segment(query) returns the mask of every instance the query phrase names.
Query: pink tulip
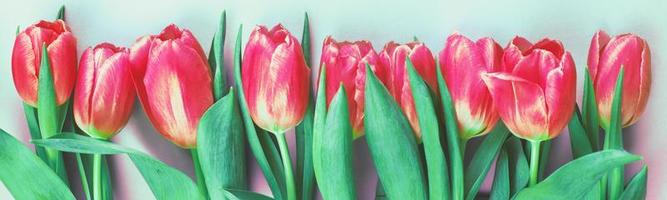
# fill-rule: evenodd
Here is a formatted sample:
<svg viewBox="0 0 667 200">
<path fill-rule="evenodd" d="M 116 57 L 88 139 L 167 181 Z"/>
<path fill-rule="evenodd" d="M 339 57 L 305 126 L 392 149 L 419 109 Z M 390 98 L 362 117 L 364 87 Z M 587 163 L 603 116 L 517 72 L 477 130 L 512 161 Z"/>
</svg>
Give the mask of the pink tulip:
<svg viewBox="0 0 667 200">
<path fill-rule="evenodd" d="M 364 101 L 364 90 L 366 74 L 365 66 L 367 62 L 373 71 L 383 83 L 389 84 L 390 79 L 388 70 L 385 66 L 381 65 L 378 55 L 373 48 L 371 43 L 365 40 L 352 42 L 344 41 L 339 43 L 330 36 L 325 39 L 323 46 L 320 66 L 326 66 L 327 74 L 326 72 L 327 79 L 326 88 L 327 106 L 330 104 L 341 83 L 348 94 L 347 96 L 351 123 L 353 126 L 354 139 L 363 135 Z"/>
<path fill-rule="evenodd" d="M 190 31 L 186 29 L 182 30 L 173 24 L 168 26 L 158 35 L 143 36 L 132 47 L 130 53 L 131 71 L 137 93 L 143 108 L 151 122 L 162 135 L 177 145 L 184 148 L 193 148 L 196 144 L 196 132 L 199 121 L 203 114 L 213 102 L 212 83 L 211 72 L 206 57 L 202 48 Z"/>
<path fill-rule="evenodd" d="M 576 76 L 575 65 L 569 52 L 566 52 L 559 41 L 546 38 L 533 45 L 524 38 L 515 37 L 505 50 L 503 62 L 505 67 L 501 72 L 487 73 L 482 73 L 482 77 L 488 88 L 500 117 L 507 126 L 517 137 L 533 141 L 542 141 L 556 137 L 567 124 L 574 110 L 576 91 Z"/>
<path fill-rule="evenodd" d="M 598 31 L 593 38 L 589 49 L 588 62 L 589 70 L 593 83 L 602 127 L 608 129 L 610 124 L 611 110 L 611 106 L 615 89 L 615 85 L 621 66 L 624 68 L 623 93 L 621 114 L 623 127 L 629 126 L 638 121 L 640 115 L 644 112 L 650 92 L 651 82 L 651 58 L 649 46 L 645 40 L 633 34 L 625 34 L 616 36 L 612 38 L 603 31 Z"/>
<path fill-rule="evenodd" d="M 406 57 L 409 57 L 415 68 L 432 90 L 434 94 L 438 94 L 437 80 L 435 64 L 434 58 L 430 50 L 422 42 L 412 42 L 404 44 L 398 44 L 392 41 L 386 44 L 380 54 L 382 65 L 388 66 L 391 74 L 391 83 L 387 87 L 401 107 L 404 113 L 408 119 L 415 134 L 419 141 L 421 138 L 421 133 L 418 121 L 408 77 L 406 65 Z"/>
<path fill-rule="evenodd" d="M 503 48 L 491 38 L 484 38 L 480 39 L 475 42 L 459 34 L 454 34 L 448 37 L 446 45 L 439 55 L 439 59 L 441 70 L 449 89 L 452 99 L 458 124 L 460 138 L 467 140 L 473 137 L 484 135 L 493 129 L 498 119 L 498 115 L 491 96 L 487 87 L 484 83 L 480 75 L 481 73 L 500 71 L 502 64 Z"/>
<path fill-rule="evenodd" d="M 304 116 L 308 104 L 310 84 L 310 70 L 306 64 L 302 50 L 298 40 L 285 29 L 282 25 L 278 24 L 270 30 L 263 26 L 257 26 L 252 32 L 246 45 L 242 65 L 242 82 L 249 112 L 254 122 L 260 127 L 273 133 L 282 133 L 300 123 Z"/>
<path fill-rule="evenodd" d="M 108 43 L 102 43 L 93 48 L 89 48 L 84 51 L 79 64 L 79 69 L 73 101 L 73 106 L 74 116 L 78 126 L 85 132 L 92 137 L 100 139 L 108 139 L 117 133 L 127 122 L 132 112 L 135 96 L 134 88 L 130 73 L 129 50 L 126 48 L 117 47 Z"/>
<path fill-rule="evenodd" d="M 63 105 L 69 98 L 73 89 L 76 76 L 76 64 L 77 58 L 76 43 L 76 39 L 64 21 L 58 20 L 53 22 L 41 21 L 28 27 L 17 35 L 12 54 L 12 73 L 14 82 L 16 89 L 23 101 L 32 106 L 35 107 L 37 103 L 37 96 L 39 71 L 42 55 L 42 46 L 46 45 L 50 61 L 53 76 L 57 105 Z"/>
</svg>

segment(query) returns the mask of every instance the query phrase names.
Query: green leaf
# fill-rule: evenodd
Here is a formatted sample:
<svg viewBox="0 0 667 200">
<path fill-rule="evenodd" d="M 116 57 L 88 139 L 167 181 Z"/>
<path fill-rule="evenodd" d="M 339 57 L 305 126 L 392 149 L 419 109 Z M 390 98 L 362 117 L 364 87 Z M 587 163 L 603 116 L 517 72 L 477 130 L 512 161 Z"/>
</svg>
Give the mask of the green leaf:
<svg viewBox="0 0 667 200">
<path fill-rule="evenodd" d="M 74 200 L 75 198 L 64 181 L 62 181 L 57 174 L 52 171 L 41 159 L 34 154 L 27 147 L 0 128 L 0 170 L 0 179 L 15 199 L 24 199 L 28 200 L 33 199 L 69 199 Z"/>
<path fill-rule="evenodd" d="M 28 126 L 31 138 L 32 139 L 40 139 L 42 138 L 37 118 L 37 109 L 23 102 L 24 112 Z M 48 162 L 48 159 L 44 148 L 40 146 L 35 146 L 35 151 L 38 157 L 40 157 L 44 162 Z"/>
<path fill-rule="evenodd" d="M 584 127 L 583 128 L 582 119 L 578 106 L 575 105 L 575 111 L 568 124 L 569 134 L 572 153 L 572 157 L 575 159 L 593 152 L 593 148 L 591 147 L 591 143 Z"/>
<path fill-rule="evenodd" d="M 39 71 L 38 86 L 38 93 L 37 106 L 38 110 L 37 115 L 38 123 L 42 138 L 46 138 L 59 134 L 62 126 L 61 116 L 63 112 L 59 112 L 59 108 L 57 104 L 54 82 L 49 56 L 46 48 L 46 44 L 42 44 L 42 57 Z M 45 148 L 49 166 L 67 183 L 67 175 L 62 155 L 60 152 L 47 148 Z"/>
<path fill-rule="evenodd" d="M 229 189 L 222 191 L 225 193 L 225 197 L 230 200 L 273 200 L 273 199 L 267 196 L 261 194 L 248 191 L 240 190 Z"/>
<path fill-rule="evenodd" d="M 48 139 L 33 140 L 32 143 L 61 151 L 91 154 L 127 154 L 141 173 L 157 199 L 203 199 L 196 186 L 190 178 L 186 174 L 159 161 L 142 152 L 109 142 L 87 137 L 72 133 L 63 133 Z"/>
<path fill-rule="evenodd" d="M 484 139 L 475 152 L 465 172 L 465 192 L 467 190 L 466 199 L 474 199 L 480 188 L 492 164 L 494 159 L 500 150 L 509 135 L 509 131 L 503 123 L 499 121 L 494 128 Z"/>
<path fill-rule="evenodd" d="M 582 124 L 586 131 L 585 131 L 588 136 L 592 149 L 593 150 L 600 150 L 599 137 L 599 116 L 597 104 L 594 90 L 592 81 L 588 69 L 585 69 L 584 91 L 582 103 L 582 107 L 583 111 L 582 116 Z"/>
<path fill-rule="evenodd" d="M 632 178 L 626 187 L 624 192 L 621 195 L 619 199 L 624 200 L 641 200 L 645 199 L 646 195 L 647 177 L 647 167 L 645 164 L 642 169 Z"/>
<path fill-rule="evenodd" d="M 330 110 L 327 115 L 326 119 L 325 130 L 316 132 L 313 136 L 313 161 L 315 173 L 323 199 L 356 199 L 355 181 L 353 177 L 352 152 L 352 128 L 350 123 L 347 100 L 347 96 L 342 84 L 334 97 L 330 105 Z"/>
<path fill-rule="evenodd" d="M 420 128 L 422 134 L 422 138 L 426 160 L 428 183 L 429 199 L 449 199 L 450 195 L 450 189 L 447 163 L 443 152 L 439 133 L 440 133 L 438 120 L 435 109 L 435 106 L 432 100 L 429 88 L 415 69 L 410 59 L 406 57 L 406 63 L 409 81 Z"/>
<path fill-rule="evenodd" d="M 506 200 L 510 198 L 510 182 L 509 171 L 508 158 L 507 151 L 503 149 L 500 153 L 498 159 L 496 163 L 496 167 L 490 197 L 491 200 Z"/>
<path fill-rule="evenodd" d="M 609 127 L 606 127 L 606 133 L 604 149 L 616 149 L 623 150 L 622 131 L 623 126 L 622 117 L 622 98 L 624 74 L 624 67 L 621 66 L 615 85 L 614 94 L 611 107 L 611 118 L 609 123 Z M 613 169 L 609 176 L 609 199 L 618 199 L 618 198 L 623 190 L 624 178 L 624 167 L 620 165 L 620 167 Z"/>
<path fill-rule="evenodd" d="M 202 117 L 199 123 L 197 134 L 197 149 L 199 160 L 209 194 L 211 199 L 224 199 L 225 195 L 222 189 L 224 188 L 247 189 L 246 165 L 245 152 L 245 136 L 243 129 L 242 121 L 240 117 L 234 90 L 231 88 L 229 93 L 210 107 Z"/>
<path fill-rule="evenodd" d="M 213 93 L 216 100 L 218 100 L 228 93 L 226 85 L 226 78 L 224 64 L 224 47 L 226 28 L 226 11 L 223 11 L 220 17 L 218 29 L 213 38 L 208 59 L 209 64 L 213 73 Z"/>
<path fill-rule="evenodd" d="M 364 122 L 366 138 L 369 148 L 371 156 L 377 170 L 378 176 L 382 183 L 384 191 L 389 199 L 426 199 L 426 191 L 424 187 L 424 180 L 415 137 L 407 119 L 402 112 L 387 90 L 377 78 L 370 68 L 366 63 L 365 104 L 365 115 Z"/>
<path fill-rule="evenodd" d="M 310 43 L 311 41 L 310 36 L 309 19 L 307 11 L 305 14 L 304 12 L 303 32 L 302 36 L 301 45 L 304 55 L 305 60 L 308 66 L 312 65 L 311 64 L 311 47 Z"/>
<path fill-rule="evenodd" d="M 591 191 L 598 182 L 609 170 L 641 159 L 641 157 L 619 150 L 605 150 L 587 155 L 572 161 L 561 167 L 543 181 L 529 188 L 524 189 L 517 194 L 515 200 L 521 200 L 525 199 L 560 200 L 581 199 Z"/>
<path fill-rule="evenodd" d="M 277 178 L 274 174 L 262 146 L 259 135 L 251 118 L 249 113 L 247 104 L 244 93 L 241 76 L 241 60 L 242 56 L 241 53 L 242 25 L 240 25 L 238 30 L 235 47 L 234 56 L 234 74 L 236 85 L 238 89 L 237 95 L 239 100 L 241 113 L 249 145 L 252 152 L 273 194 L 276 199 L 280 200 L 284 199 L 282 191 Z M 266 133 L 261 135 L 267 135 Z"/>
<path fill-rule="evenodd" d="M 314 115 L 314 109 L 313 94 L 311 90 L 309 90 L 309 99 L 306 113 L 302 122 L 296 128 L 296 133 L 295 137 L 297 145 L 297 171 L 296 175 L 298 191 L 298 196 L 305 200 L 312 199 L 315 180 L 313 168 L 312 148 Z M 306 62 L 309 67 L 311 64 L 310 37 L 308 14 L 305 13 L 301 44 Z"/>
<path fill-rule="evenodd" d="M 510 196 L 514 195 L 522 189 L 526 187 L 528 183 L 530 174 L 529 173 L 529 168 L 528 161 L 526 155 L 523 150 L 522 143 L 520 139 L 511 135 L 504 144 L 503 149 L 507 152 L 508 156 L 509 166 L 510 188 Z"/>
<path fill-rule="evenodd" d="M 59 10 L 57 14 L 56 19 L 65 20 L 65 7 L 66 6 L 62 5 Z"/>
<path fill-rule="evenodd" d="M 452 100 L 448 87 L 443 77 L 439 64 L 437 64 L 436 69 L 437 78 L 441 101 L 441 105 L 443 106 L 445 127 L 446 131 L 446 138 L 451 166 L 451 171 L 452 199 L 463 199 L 465 196 L 465 179 L 463 167 L 463 157 L 464 153 L 460 147 L 466 144 L 460 144 L 458 125 Z M 474 193 L 473 195 L 468 195 L 474 198 Z"/>
<path fill-rule="evenodd" d="M 547 140 L 541 142 L 540 148 L 538 172 L 538 181 L 545 179 L 543 178 L 549 174 L 546 174 L 546 169 L 550 160 L 550 152 L 553 140 Z"/>
</svg>

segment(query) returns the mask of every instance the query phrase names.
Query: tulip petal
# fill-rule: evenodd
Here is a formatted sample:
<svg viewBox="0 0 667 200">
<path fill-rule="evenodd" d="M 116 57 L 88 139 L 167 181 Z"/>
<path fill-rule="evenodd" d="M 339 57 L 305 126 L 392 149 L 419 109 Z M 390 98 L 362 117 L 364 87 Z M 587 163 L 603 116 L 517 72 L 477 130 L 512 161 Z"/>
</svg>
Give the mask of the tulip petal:
<svg viewBox="0 0 667 200">
<path fill-rule="evenodd" d="M 489 69 L 496 69 L 500 67 L 499 63 L 502 53 L 500 46 L 491 39 L 481 39 L 475 43 L 466 37 L 459 35 L 453 35 L 448 38 L 446 46 L 440 54 L 440 58 L 441 68 L 452 97 L 460 130 L 464 137 L 469 138 L 487 133 L 495 124 L 498 118 L 493 103 L 491 96 L 486 86 L 480 76 L 481 73 L 490 72 Z M 491 63 L 493 66 L 486 65 Z"/>
<path fill-rule="evenodd" d="M 542 88 L 545 88 L 546 84 L 546 78 L 548 73 L 554 69 L 559 68 L 559 59 L 552 53 L 546 50 L 536 49 L 530 54 L 525 57 L 518 62 L 514 68 L 512 74 L 537 84 Z"/>
<path fill-rule="evenodd" d="M 557 40 L 555 40 L 548 38 L 544 38 L 539 41 L 533 45 L 531 51 L 535 49 L 542 49 L 550 52 L 554 54 L 558 58 L 562 57 L 565 51 L 563 46 L 561 42 Z"/>
<path fill-rule="evenodd" d="M 629 124 L 632 120 L 634 114 L 638 109 L 638 97 L 642 92 L 641 83 L 642 63 L 644 44 L 643 40 L 636 36 L 627 34 L 614 37 L 609 42 L 601 55 L 598 71 L 595 82 L 594 81 L 596 95 L 602 123 L 603 127 L 608 126 L 608 121 L 610 117 L 611 107 L 615 87 L 616 78 L 618 75 L 621 66 L 624 66 L 623 100 L 622 113 L 623 114 L 622 121 L 624 125 Z"/>
<path fill-rule="evenodd" d="M 110 134 L 106 137 L 110 137 L 117 132 L 127 123 L 132 112 L 132 108 L 134 103 L 134 90 L 131 78 L 129 76 L 129 56 L 127 50 L 113 54 L 98 66 L 101 66 L 96 70 L 95 91 L 91 97 L 91 111 L 91 120 L 95 129 L 101 133 Z"/>
<path fill-rule="evenodd" d="M 485 73 L 481 76 L 488 87 L 493 99 L 495 105 L 502 120 L 513 133 L 518 137 L 530 140 L 543 140 L 549 137 L 548 132 L 547 109 L 545 103 L 545 97 L 543 91 L 539 85 L 522 78 L 505 73 Z"/>
<path fill-rule="evenodd" d="M 546 104 L 548 112 L 548 128 L 549 138 L 552 138 L 558 135 L 567 124 L 574 111 L 574 108 L 576 100 L 576 71 L 574 62 L 569 52 L 565 52 L 560 63 L 560 67 L 552 70 L 547 74 L 545 88 Z"/>
<path fill-rule="evenodd" d="M 151 48 L 143 83 L 148 91 L 159 95 L 148 95 L 146 100 L 151 103 L 144 106 L 147 113 L 151 112 L 148 116 L 160 133 L 179 146 L 187 148 L 193 147 L 196 143 L 196 129 L 200 118 L 213 101 L 210 69 L 205 61 L 201 57 L 196 50 L 187 46 L 183 46 L 178 42 L 169 40 L 155 42 Z"/>
<path fill-rule="evenodd" d="M 57 104 L 60 105 L 64 104 L 69 98 L 73 90 L 76 77 L 76 65 L 77 61 L 76 48 L 76 40 L 71 32 L 65 32 L 57 37 L 47 48 L 52 68 L 54 79 L 54 85 L 56 90 Z"/>
<path fill-rule="evenodd" d="M 598 64 L 600 60 L 600 56 L 611 38 L 610 37 L 607 33 L 601 30 L 599 30 L 594 36 L 591 41 L 591 44 L 589 50 L 588 58 L 588 62 L 587 62 L 590 74 L 592 80 L 595 80 L 596 78 L 597 73 L 598 69 Z"/>
<path fill-rule="evenodd" d="M 29 35 L 22 31 L 16 38 L 12 54 L 12 75 L 15 87 L 23 100 L 28 104 L 32 106 L 36 106 L 37 94 L 37 86 L 38 66 L 34 63 L 39 63 L 41 51 L 35 51 Z"/>
</svg>

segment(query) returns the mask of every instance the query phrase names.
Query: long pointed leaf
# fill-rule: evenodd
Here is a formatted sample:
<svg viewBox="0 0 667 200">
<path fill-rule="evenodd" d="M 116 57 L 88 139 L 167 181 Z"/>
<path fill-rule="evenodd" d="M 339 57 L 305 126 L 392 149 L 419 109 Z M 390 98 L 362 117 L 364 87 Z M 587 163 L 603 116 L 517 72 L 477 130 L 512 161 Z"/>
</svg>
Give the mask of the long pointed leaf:
<svg viewBox="0 0 667 200">
<path fill-rule="evenodd" d="M 624 200 L 642 200 L 646 198 L 647 176 L 647 172 L 648 170 L 646 165 L 644 165 L 642 169 L 631 179 L 623 193 L 621 195 L 619 199 Z"/>
<path fill-rule="evenodd" d="M 548 200 L 560 200 L 581 199 L 591 191 L 601 178 L 612 169 L 641 159 L 641 157 L 619 150 L 604 150 L 599 152 L 593 153 L 572 161 L 561 167 L 543 181 L 529 188 L 524 189 L 517 194 L 515 200 L 531 200 L 535 199 Z"/>
<path fill-rule="evenodd" d="M 74 196 L 65 183 L 38 157 L 34 154 L 24 145 L 0 128 L 0 170 L 0 179 L 15 199 L 58 199 L 75 200 Z"/>
<path fill-rule="evenodd" d="M 451 191 L 453 199 L 464 199 L 466 195 L 466 184 L 463 166 L 463 158 L 464 152 L 461 152 L 460 146 L 466 144 L 459 144 L 459 134 L 458 125 L 453 104 L 446 81 L 444 80 L 439 64 L 436 68 L 437 81 L 444 113 L 444 118 L 446 133 L 446 138 L 451 166 L 451 184 L 452 188 Z M 475 191 L 474 194 L 468 195 L 473 197 L 474 199 Z"/>
<path fill-rule="evenodd" d="M 502 149 L 498 157 L 498 161 L 496 162 L 496 166 L 490 198 L 492 200 L 506 200 L 510 198 L 510 185 L 509 170 L 507 150 Z"/>
<path fill-rule="evenodd" d="M 481 144 L 474 153 L 473 157 L 465 171 L 465 183 L 466 199 L 474 199 L 480 188 L 492 164 L 494 159 L 500 150 L 509 135 L 509 131 L 502 122 L 498 122 L 495 128 L 486 136 Z"/>
<path fill-rule="evenodd" d="M 356 199 L 356 192 L 353 175 L 352 156 L 352 128 L 350 123 L 347 100 L 347 96 L 343 87 L 341 86 L 330 105 L 330 111 L 328 112 L 324 131 L 317 131 L 313 137 L 313 161 L 315 173 L 323 199 L 337 199 L 348 200 Z"/>
<path fill-rule="evenodd" d="M 450 188 L 449 182 L 448 169 L 440 139 L 440 134 L 438 119 L 435 110 L 435 106 L 431 97 L 430 90 L 422 78 L 418 74 L 409 58 L 406 58 L 406 63 L 410 85 L 421 132 L 422 132 L 422 138 L 426 160 L 429 194 L 429 199 L 433 200 L 440 199 L 448 199 L 451 195 L 449 190 Z"/>
<path fill-rule="evenodd" d="M 313 198 L 313 192 L 315 180 L 313 168 L 312 148 L 313 138 L 314 106 L 313 93 L 310 89 L 309 92 L 309 99 L 306 113 L 302 122 L 296 128 L 296 133 L 295 137 L 297 142 L 297 184 L 302 187 L 298 187 L 298 196 L 300 196 L 302 200 L 308 200 Z M 301 43 L 302 48 L 307 65 L 311 66 L 310 34 L 308 14 L 305 13 L 302 38 Z"/>
<path fill-rule="evenodd" d="M 203 197 L 199 192 L 196 185 L 186 174 L 159 161 L 142 152 L 109 142 L 98 140 L 72 133 L 63 133 L 48 139 L 32 140 L 34 144 L 51 148 L 61 151 L 91 154 L 127 154 L 140 172 L 148 184 L 157 199 L 203 199 Z"/>
<path fill-rule="evenodd" d="M 419 155 L 417 148 L 416 140 L 408 121 L 400 109 L 387 90 L 377 78 L 367 63 L 366 63 L 365 104 L 365 115 L 364 122 L 366 138 L 373 161 L 377 170 L 378 176 L 389 199 L 426 199 L 426 191 L 424 187 L 423 173 L 421 169 Z"/>
<path fill-rule="evenodd" d="M 224 199 L 225 195 L 222 189 L 247 189 L 245 149 L 245 137 L 236 99 L 235 92 L 232 88 L 228 94 L 210 107 L 202 117 L 198 126 L 197 145 L 197 150 L 199 159 L 207 188 L 211 199 Z"/>
</svg>

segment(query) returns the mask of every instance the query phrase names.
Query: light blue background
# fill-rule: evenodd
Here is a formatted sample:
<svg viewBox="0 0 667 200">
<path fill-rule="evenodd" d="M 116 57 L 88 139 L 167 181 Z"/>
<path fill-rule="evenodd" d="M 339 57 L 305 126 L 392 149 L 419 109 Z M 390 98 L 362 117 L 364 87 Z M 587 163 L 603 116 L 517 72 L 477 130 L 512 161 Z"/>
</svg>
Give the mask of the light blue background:
<svg viewBox="0 0 667 200">
<path fill-rule="evenodd" d="M 301 34 L 303 14 L 306 10 L 311 16 L 313 60 L 318 63 L 322 40 L 329 34 L 340 40 L 369 39 L 379 51 L 388 40 L 404 42 L 416 36 L 437 53 L 441 50 L 448 35 L 456 31 L 474 39 L 490 35 L 504 46 L 515 35 L 523 35 L 533 42 L 545 36 L 561 40 L 574 57 L 578 68 L 579 98 L 590 38 L 599 29 L 604 29 L 612 35 L 629 32 L 635 33 L 645 38 L 651 46 L 653 61 L 653 86 L 647 110 L 637 124 L 625 130 L 625 145 L 629 151 L 644 156 L 642 163 L 649 164 L 648 199 L 667 199 L 667 160 L 665 156 L 667 144 L 667 108 L 662 104 L 667 97 L 667 72 L 664 68 L 667 46 L 667 6 L 664 0 L 634 1 L 531 1 L 527 0 L 489 1 L 372 1 L 345 0 L 325 1 L 147 1 L 128 0 L 108 1 L 42 1 L 30 0 L 12 1 L 2 0 L 0 10 L 0 106 L 4 111 L 0 113 L 0 127 L 27 143 L 29 135 L 22 112 L 21 101 L 14 89 L 11 76 L 11 53 L 16 25 L 25 27 L 40 19 L 52 19 L 61 4 L 67 5 L 67 21 L 78 39 L 79 53 L 85 48 L 106 41 L 129 47 L 138 36 L 157 33 L 170 22 L 193 31 L 204 48 L 208 49 L 220 12 L 226 8 L 228 23 L 226 57 L 230 67 L 232 42 L 239 24 L 245 24 L 244 35 L 246 39 L 253 25 L 282 23 L 299 38 Z M 158 135 L 148 122 L 142 110 L 137 106 L 129 124 L 113 141 L 136 148 L 151 154 L 173 166 L 191 173 L 189 153 L 176 147 Z M 152 199 L 150 191 L 138 172 L 125 156 L 114 156 L 112 162 L 117 199 Z M 355 170 L 361 199 L 370 199 L 373 195 L 376 177 L 363 140 L 355 143 Z M 570 159 L 570 149 L 566 132 L 556 139 L 552 153 L 552 170 Z M 254 163 L 253 156 L 248 156 L 251 164 L 252 190 L 270 193 Z M 0 199 L 11 198 L 4 186 L 0 186 Z M 634 173 L 641 165 L 635 164 L 628 170 Z M 489 190 L 488 180 L 483 189 Z"/>
</svg>

